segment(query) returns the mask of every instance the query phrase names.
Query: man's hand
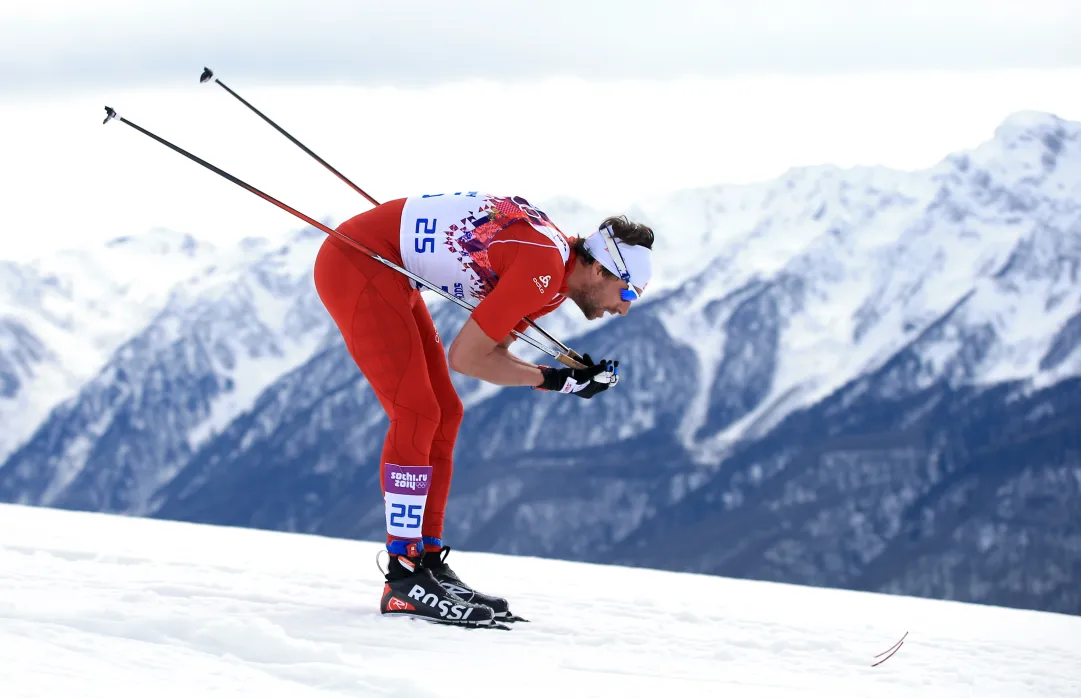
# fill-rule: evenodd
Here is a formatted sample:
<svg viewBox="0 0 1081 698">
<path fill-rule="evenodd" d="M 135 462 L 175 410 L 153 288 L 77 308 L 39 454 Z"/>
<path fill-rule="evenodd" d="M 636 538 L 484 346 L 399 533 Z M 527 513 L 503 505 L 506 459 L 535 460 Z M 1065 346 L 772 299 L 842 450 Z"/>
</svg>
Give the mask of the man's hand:
<svg viewBox="0 0 1081 698">
<path fill-rule="evenodd" d="M 581 369 L 567 368 L 540 367 L 545 380 L 536 389 L 573 394 L 580 398 L 588 399 L 618 383 L 618 361 L 602 360 L 595 364 L 587 353 L 582 362 L 587 366 Z"/>
</svg>

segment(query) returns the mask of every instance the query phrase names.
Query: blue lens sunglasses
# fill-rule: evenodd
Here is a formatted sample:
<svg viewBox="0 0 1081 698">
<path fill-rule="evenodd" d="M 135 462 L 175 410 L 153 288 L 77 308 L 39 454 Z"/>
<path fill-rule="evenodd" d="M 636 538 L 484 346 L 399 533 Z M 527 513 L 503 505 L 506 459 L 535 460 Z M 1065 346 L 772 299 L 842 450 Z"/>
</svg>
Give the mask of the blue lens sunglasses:
<svg viewBox="0 0 1081 698">
<path fill-rule="evenodd" d="M 623 259 L 620 251 L 612 234 L 612 228 L 609 226 L 604 228 L 600 231 L 616 267 L 616 270 L 621 279 L 627 284 L 627 288 L 621 289 L 620 294 L 622 301 L 632 302 L 639 299 L 640 295 L 631 283 L 629 272 Z"/>
</svg>

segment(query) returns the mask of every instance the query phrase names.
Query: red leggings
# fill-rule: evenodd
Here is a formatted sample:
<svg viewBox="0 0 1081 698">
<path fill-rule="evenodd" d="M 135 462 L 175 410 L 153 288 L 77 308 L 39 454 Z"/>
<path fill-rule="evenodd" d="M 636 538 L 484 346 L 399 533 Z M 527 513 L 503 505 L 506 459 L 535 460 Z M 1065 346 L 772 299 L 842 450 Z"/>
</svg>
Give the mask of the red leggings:
<svg viewBox="0 0 1081 698">
<path fill-rule="evenodd" d="M 443 521 L 453 468 L 452 455 L 463 412 L 463 406 L 452 384 L 444 351 L 431 317 L 419 291 L 410 287 L 407 277 L 331 236 L 326 239 L 317 256 L 314 269 L 315 285 L 320 298 L 340 330 L 350 354 L 371 385 L 391 423 L 382 449 L 380 482 L 387 462 L 405 466 L 432 466 L 432 478 L 425 506 L 421 534 L 426 538 L 442 538 Z M 403 200 L 389 202 L 343 222 L 337 230 L 399 265 L 398 239 Z"/>
</svg>

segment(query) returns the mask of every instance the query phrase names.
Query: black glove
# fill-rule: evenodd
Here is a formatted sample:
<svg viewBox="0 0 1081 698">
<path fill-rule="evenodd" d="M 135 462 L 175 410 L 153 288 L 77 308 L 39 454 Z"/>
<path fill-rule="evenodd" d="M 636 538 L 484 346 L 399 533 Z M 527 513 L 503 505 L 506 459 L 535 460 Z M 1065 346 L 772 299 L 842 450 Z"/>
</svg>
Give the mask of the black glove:
<svg viewBox="0 0 1081 698">
<path fill-rule="evenodd" d="M 583 357 L 582 363 L 587 367 L 579 369 L 569 368 L 540 367 L 544 378 L 543 383 L 535 389 L 573 394 L 584 399 L 588 399 L 614 385 L 618 380 L 617 370 L 618 362 L 602 360 L 595 364 L 588 354 Z"/>
</svg>

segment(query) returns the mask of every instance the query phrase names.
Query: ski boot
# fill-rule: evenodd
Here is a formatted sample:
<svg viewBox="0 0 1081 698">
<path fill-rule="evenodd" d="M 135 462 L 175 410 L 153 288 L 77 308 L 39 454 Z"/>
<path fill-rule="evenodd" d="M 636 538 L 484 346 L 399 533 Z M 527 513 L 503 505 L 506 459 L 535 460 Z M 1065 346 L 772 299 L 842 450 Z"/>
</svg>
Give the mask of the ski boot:
<svg viewBox="0 0 1081 698">
<path fill-rule="evenodd" d="M 466 601 L 447 591 L 423 565 L 420 557 L 390 555 L 385 576 L 386 580 L 380 604 L 381 614 L 388 616 L 401 616 L 420 619 L 435 623 L 476 628 L 508 628 L 495 621 L 495 611 L 490 607 L 481 603 Z"/>
<path fill-rule="evenodd" d="M 483 605 L 493 609 L 495 619 L 499 621 L 512 622 L 522 622 L 527 620 L 511 613 L 509 609 L 509 604 L 505 599 L 489 595 L 474 589 L 464 582 L 445 561 L 451 549 L 448 545 L 437 551 L 426 551 L 423 556 L 422 563 L 423 567 L 430 571 L 432 575 L 445 590 L 466 602 Z"/>
</svg>

